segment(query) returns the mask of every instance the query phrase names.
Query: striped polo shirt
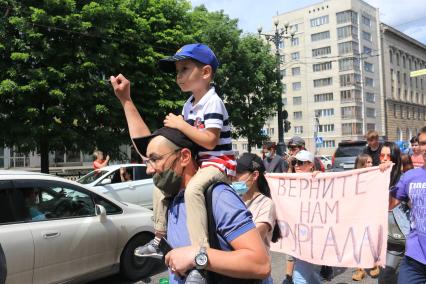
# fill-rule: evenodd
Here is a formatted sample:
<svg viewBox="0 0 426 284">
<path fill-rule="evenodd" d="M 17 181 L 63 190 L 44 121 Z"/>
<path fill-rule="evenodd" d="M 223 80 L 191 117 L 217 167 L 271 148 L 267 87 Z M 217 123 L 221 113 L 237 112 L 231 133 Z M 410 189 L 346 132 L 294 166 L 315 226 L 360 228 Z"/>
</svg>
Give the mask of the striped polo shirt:
<svg viewBox="0 0 426 284">
<path fill-rule="evenodd" d="M 224 172 L 228 175 L 232 176 L 236 176 L 236 163 L 234 153 L 232 150 L 231 131 L 229 123 L 229 117 L 227 111 L 223 102 L 212 87 L 201 99 L 197 104 L 193 105 L 194 97 L 192 96 L 187 100 L 183 108 L 182 114 L 186 122 L 200 130 L 210 128 L 217 128 L 221 129 L 219 142 L 213 150 L 208 150 L 204 148 L 201 148 L 198 157 L 202 167 L 213 166 Z"/>
</svg>

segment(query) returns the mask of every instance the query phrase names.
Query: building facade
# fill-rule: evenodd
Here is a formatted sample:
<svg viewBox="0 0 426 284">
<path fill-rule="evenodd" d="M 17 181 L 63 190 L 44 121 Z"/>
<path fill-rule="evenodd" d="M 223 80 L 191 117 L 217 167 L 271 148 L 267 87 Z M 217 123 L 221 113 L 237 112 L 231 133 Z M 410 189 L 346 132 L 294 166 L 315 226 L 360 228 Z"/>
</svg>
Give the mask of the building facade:
<svg viewBox="0 0 426 284">
<path fill-rule="evenodd" d="M 410 77 L 410 72 L 426 68 L 426 46 L 401 32 L 387 25 L 382 23 L 381 28 L 382 64 L 383 68 L 382 77 L 383 83 L 386 129 L 387 138 L 391 141 L 409 141 L 411 137 L 415 135 L 421 127 L 426 126 L 426 76 Z"/>
<path fill-rule="evenodd" d="M 282 40 L 279 46 L 281 58 L 281 73 L 284 90 L 282 96 L 284 107 L 289 114 L 288 119 L 291 123 L 291 129 L 285 136 L 285 141 L 295 135 L 301 136 L 305 141 L 308 149 L 319 154 L 332 154 L 340 141 L 362 139 L 365 132 L 371 129 L 377 130 L 381 135 L 385 135 L 385 121 L 383 101 L 381 97 L 380 62 L 380 25 L 377 9 L 360 0 L 330 0 L 272 17 L 273 21 L 278 20 L 280 29 L 288 21 L 290 30 L 296 31 L 294 38 Z M 265 130 L 273 142 L 278 140 L 277 116 L 266 121 Z M 235 141 L 235 147 L 241 152 L 240 145 L 246 141 Z M 321 137 L 322 144 L 316 144 L 314 137 Z"/>
</svg>

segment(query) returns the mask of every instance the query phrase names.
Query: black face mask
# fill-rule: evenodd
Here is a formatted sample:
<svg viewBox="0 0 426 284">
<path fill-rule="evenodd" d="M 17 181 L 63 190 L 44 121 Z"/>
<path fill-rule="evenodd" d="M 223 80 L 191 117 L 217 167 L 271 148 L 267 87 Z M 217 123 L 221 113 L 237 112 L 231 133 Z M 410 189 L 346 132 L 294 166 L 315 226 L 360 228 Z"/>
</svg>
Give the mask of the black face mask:
<svg viewBox="0 0 426 284">
<path fill-rule="evenodd" d="M 154 185 L 162 191 L 166 197 L 170 197 L 174 196 L 179 192 L 182 180 L 182 175 L 178 175 L 172 170 L 178 158 L 178 156 L 173 163 L 171 167 L 165 170 L 160 173 L 155 173 L 153 177 L 153 179 Z M 184 168 L 182 171 L 183 172 Z"/>
</svg>

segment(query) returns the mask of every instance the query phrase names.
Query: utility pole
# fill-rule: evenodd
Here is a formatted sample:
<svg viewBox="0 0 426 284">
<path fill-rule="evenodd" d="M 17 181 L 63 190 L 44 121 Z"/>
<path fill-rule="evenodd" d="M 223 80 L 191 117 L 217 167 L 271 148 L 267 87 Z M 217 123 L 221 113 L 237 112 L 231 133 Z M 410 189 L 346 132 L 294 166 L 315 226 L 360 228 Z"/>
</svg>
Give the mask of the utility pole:
<svg viewBox="0 0 426 284">
<path fill-rule="evenodd" d="M 258 27 L 258 32 L 259 36 L 264 36 L 267 41 L 274 43 L 275 47 L 276 65 L 276 72 L 277 82 L 278 86 L 282 86 L 281 76 L 280 71 L 281 63 L 281 59 L 279 50 L 280 46 L 280 42 L 287 38 L 294 38 L 295 31 L 288 32 L 289 24 L 288 22 L 285 22 L 283 27 L 280 29 L 278 28 L 279 22 L 277 18 L 274 22 L 275 28 L 275 32 L 272 34 L 262 34 L 262 27 Z M 282 156 L 285 152 L 286 148 L 284 141 L 284 120 L 283 109 L 282 94 L 280 94 L 277 104 L 278 133 L 277 154 Z"/>
</svg>

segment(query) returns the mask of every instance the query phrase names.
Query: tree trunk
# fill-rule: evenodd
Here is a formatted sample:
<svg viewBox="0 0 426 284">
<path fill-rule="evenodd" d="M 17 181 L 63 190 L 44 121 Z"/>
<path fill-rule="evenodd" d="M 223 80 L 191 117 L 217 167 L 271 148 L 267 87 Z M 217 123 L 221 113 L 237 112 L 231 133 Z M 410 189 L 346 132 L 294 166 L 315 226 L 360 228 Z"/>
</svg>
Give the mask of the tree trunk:
<svg viewBox="0 0 426 284">
<path fill-rule="evenodd" d="M 41 159 L 41 173 L 44 173 L 48 174 L 49 172 L 49 145 L 48 140 L 42 137 L 40 140 L 40 151 L 39 151 Z"/>
<path fill-rule="evenodd" d="M 247 138 L 248 143 L 247 147 L 248 153 L 251 153 L 251 148 L 252 140 L 250 134 L 249 134 Z"/>
</svg>

